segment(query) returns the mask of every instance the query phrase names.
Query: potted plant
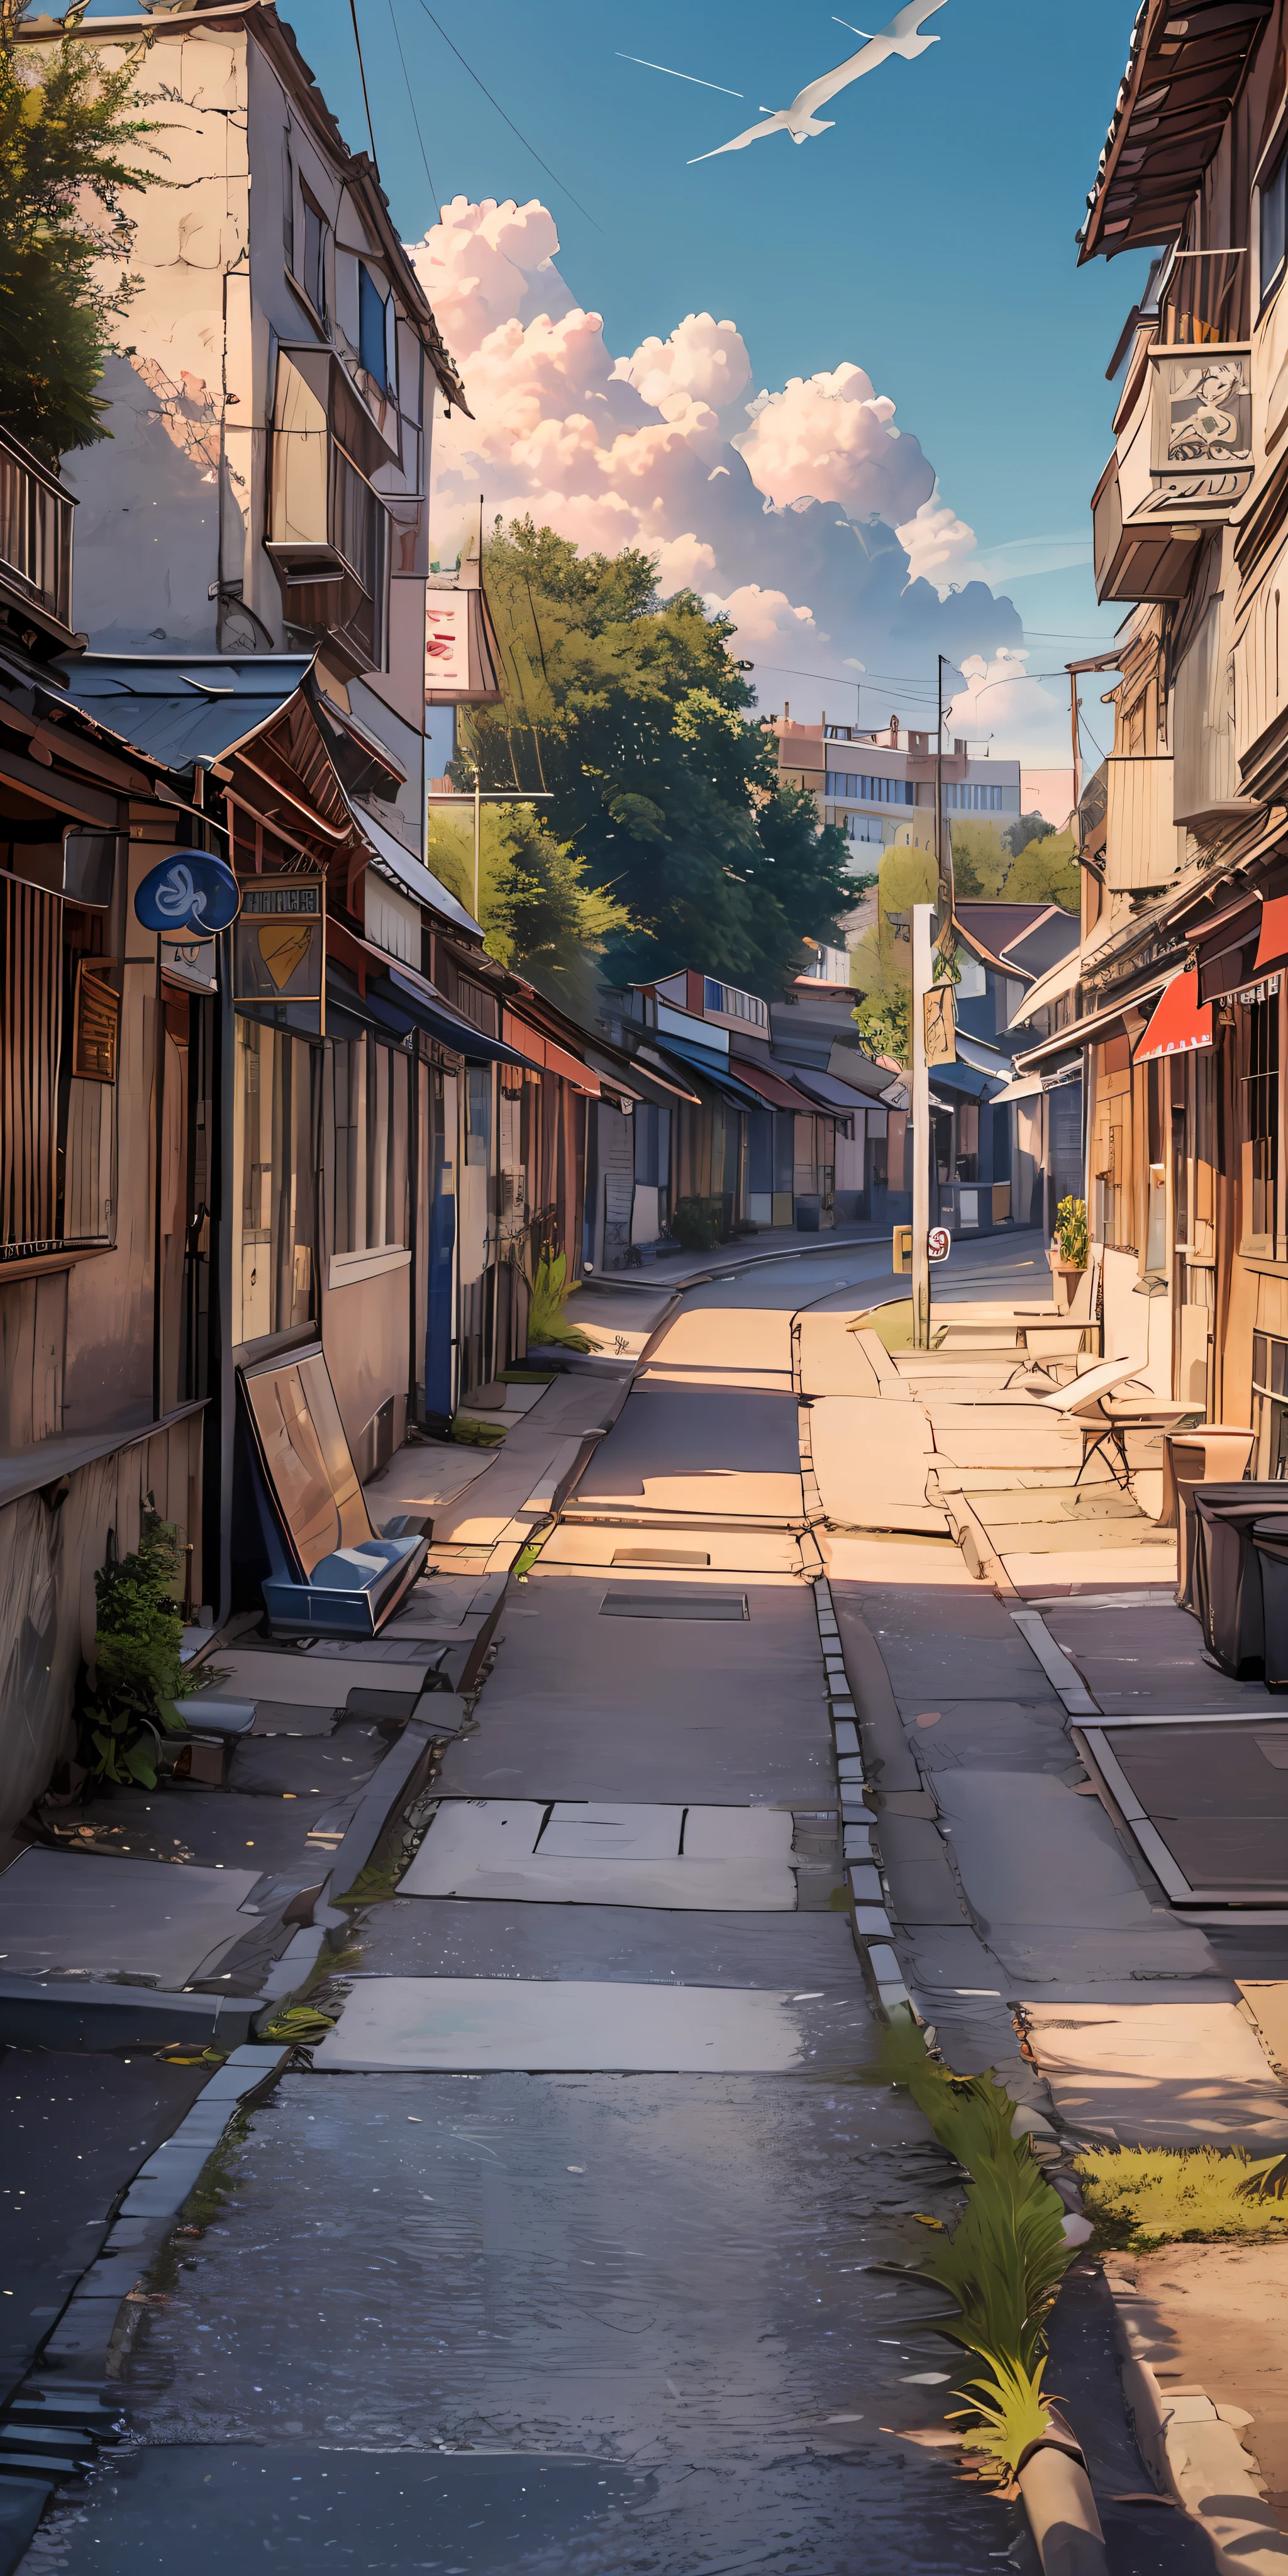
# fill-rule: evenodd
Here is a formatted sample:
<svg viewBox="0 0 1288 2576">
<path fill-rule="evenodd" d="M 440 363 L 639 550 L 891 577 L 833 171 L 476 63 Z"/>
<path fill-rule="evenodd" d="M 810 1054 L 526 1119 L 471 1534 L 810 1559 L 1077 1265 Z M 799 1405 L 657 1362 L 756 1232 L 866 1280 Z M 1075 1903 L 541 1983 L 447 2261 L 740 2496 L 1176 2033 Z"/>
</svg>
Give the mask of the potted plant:
<svg viewBox="0 0 1288 2576">
<path fill-rule="evenodd" d="M 1068 1196 L 1058 1202 L 1053 1240 L 1048 1252 L 1048 1259 L 1054 1280 L 1059 1282 L 1054 1292 L 1067 1306 L 1074 1293 L 1075 1283 L 1086 1271 L 1088 1259 L 1088 1224 L 1086 1201 Z"/>
</svg>

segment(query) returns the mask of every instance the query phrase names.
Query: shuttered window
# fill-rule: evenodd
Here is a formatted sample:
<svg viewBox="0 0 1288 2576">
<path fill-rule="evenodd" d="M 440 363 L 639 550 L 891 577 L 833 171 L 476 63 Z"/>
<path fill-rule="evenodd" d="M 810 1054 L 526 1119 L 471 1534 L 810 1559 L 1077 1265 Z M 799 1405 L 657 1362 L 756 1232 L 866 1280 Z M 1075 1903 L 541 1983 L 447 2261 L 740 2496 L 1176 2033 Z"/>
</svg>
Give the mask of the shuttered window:
<svg viewBox="0 0 1288 2576">
<path fill-rule="evenodd" d="M 10 878 L 0 878 L 0 1255 L 7 1260 L 56 1247 L 58 1228 L 58 1085 L 62 1029 L 62 905 L 52 894 Z"/>
</svg>

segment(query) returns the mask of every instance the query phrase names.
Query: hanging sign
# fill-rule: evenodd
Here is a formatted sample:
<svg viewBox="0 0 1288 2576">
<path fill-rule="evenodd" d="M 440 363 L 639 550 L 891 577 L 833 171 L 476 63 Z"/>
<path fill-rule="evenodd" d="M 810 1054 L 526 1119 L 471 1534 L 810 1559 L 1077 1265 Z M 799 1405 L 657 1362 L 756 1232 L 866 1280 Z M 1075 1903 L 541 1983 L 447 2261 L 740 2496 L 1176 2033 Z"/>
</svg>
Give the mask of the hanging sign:
<svg viewBox="0 0 1288 2576">
<path fill-rule="evenodd" d="M 208 939 L 229 927 L 238 918 L 240 895 L 236 877 L 226 862 L 212 854 L 192 848 L 173 852 L 145 876 L 134 894 L 134 912 L 142 926 L 153 931 L 187 938 Z"/>
<path fill-rule="evenodd" d="M 244 884 L 234 946 L 234 999 L 236 1007 L 307 1035 L 322 1036 L 325 959 L 323 877 L 285 874 L 257 877 Z"/>
<path fill-rule="evenodd" d="M 951 1250 L 952 1237 L 947 1227 L 937 1226 L 929 1230 L 927 1240 L 927 1259 L 932 1263 L 942 1262 L 948 1258 Z"/>
<path fill-rule="evenodd" d="M 927 1065 L 947 1064 L 956 1062 L 956 1033 L 954 987 L 950 982 L 940 982 L 924 994 L 925 1057 Z"/>
</svg>

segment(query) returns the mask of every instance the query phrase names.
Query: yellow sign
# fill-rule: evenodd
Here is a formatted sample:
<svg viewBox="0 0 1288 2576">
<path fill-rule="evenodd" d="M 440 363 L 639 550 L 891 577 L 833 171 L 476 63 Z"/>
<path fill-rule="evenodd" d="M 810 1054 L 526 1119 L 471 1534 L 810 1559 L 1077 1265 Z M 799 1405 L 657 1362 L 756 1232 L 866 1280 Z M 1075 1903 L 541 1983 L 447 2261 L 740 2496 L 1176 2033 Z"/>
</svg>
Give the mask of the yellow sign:
<svg viewBox="0 0 1288 2576">
<path fill-rule="evenodd" d="M 898 1276 L 911 1271 L 912 1249 L 912 1225 L 894 1225 L 892 1239 L 892 1271 Z"/>
<path fill-rule="evenodd" d="M 945 982 L 933 986 L 924 996 L 925 1057 L 928 1065 L 947 1064 L 956 1062 L 956 1029 L 953 984 Z"/>
</svg>

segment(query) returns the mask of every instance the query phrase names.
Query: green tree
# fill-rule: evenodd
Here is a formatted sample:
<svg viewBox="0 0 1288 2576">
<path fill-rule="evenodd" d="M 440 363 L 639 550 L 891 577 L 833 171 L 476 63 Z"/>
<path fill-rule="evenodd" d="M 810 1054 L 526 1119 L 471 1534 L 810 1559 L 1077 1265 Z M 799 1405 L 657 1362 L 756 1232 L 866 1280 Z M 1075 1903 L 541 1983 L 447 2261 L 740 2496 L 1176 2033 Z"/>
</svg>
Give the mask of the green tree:
<svg viewBox="0 0 1288 2576">
<path fill-rule="evenodd" d="M 0 0 L 0 420 L 12 434 L 49 462 L 107 435 L 96 390 L 120 320 L 137 285 L 126 267 L 132 236 L 122 199 L 157 181 L 127 155 L 161 129 L 138 116 L 134 80 L 142 45 L 112 69 L 95 50 L 67 33 L 47 52 L 16 44 L 19 0 Z M 116 284 L 106 283 L 100 264 L 107 255 L 123 261 Z M 74 26 L 85 13 L 80 4 L 68 13 Z"/>
<path fill-rule="evenodd" d="M 874 1054 L 887 1054 L 904 1066 L 910 1061 L 911 961 L 911 911 L 915 905 L 935 902 L 938 873 L 933 853 L 917 847 L 892 846 L 882 853 L 878 878 L 878 911 L 876 923 L 866 931 L 851 955 L 851 978 L 864 997 L 851 1014 Z"/>
<path fill-rule="evenodd" d="M 532 805 L 487 804 L 481 814 L 479 915 L 488 953 L 515 970 L 576 1016 L 594 1008 L 595 964 L 610 937 L 630 931 L 630 917 L 612 895 L 586 884 L 586 862 L 544 828 Z M 430 815 L 427 856 L 431 867 L 471 912 L 474 906 L 472 817 Z"/>
<path fill-rule="evenodd" d="M 1020 854 L 1007 875 L 1004 891 L 1006 901 L 1052 902 L 1075 914 L 1080 910 L 1081 871 L 1074 850 L 1073 834 L 1067 832 L 1035 838 Z"/>
<path fill-rule="evenodd" d="M 1056 830 L 1040 813 L 1032 812 L 1020 816 L 1018 820 L 1005 827 L 1001 837 L 1014 857 L 1018 857 L 1033 841 L 1044 839 Z"/>
<path fill-rule="evenodd" d="M 950 821 L 955 894 L 962 899 L 994 899 L 1000 895 L 1013 862 L 1009 843 L 993 824 L 982 819 L 953 817 Z"/>
<path fill-rule="evenodd" d="M 779 784 L 773 736 L 749 715 L 752 694 L 728 655 L 730 622 L 710 615 L 691 590 L 659 602 L 651 558 L 629 547 L 617 556 L 581 555 L 571 543 L 527 520 L 496 531 L 486 550 L 485 580 L 502 650 L 505 702 L 473 712 L 456 778 L 469 785 L 475 758 L 485 785 L 549 790 L 549 834 L 584 861 L 589 887 L 612 897 L 624 916 L 608 933 L 604 969 L 616 981 L 638 980 L 691 963 L 752 989 L 771 992 L 802 964 L 802 938 L 835 939 L 835 916 L 848 900 L 843 835 L 820 827 L 813 799 Z"/>
</svg>

